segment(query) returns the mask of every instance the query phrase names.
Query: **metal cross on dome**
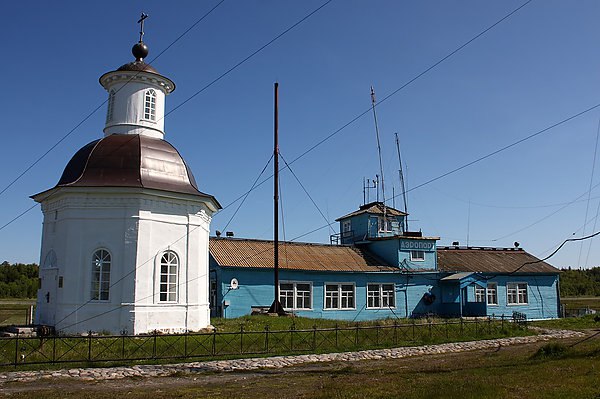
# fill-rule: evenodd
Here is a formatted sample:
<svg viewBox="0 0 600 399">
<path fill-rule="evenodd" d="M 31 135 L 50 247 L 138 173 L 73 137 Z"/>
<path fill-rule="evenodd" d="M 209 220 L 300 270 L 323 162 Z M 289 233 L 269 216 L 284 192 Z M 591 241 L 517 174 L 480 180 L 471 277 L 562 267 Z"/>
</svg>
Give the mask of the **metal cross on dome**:
<svg viewBox="0 0 600 399">
<path fill-rule="evenodd" d="M 144 21 L 147 17 L 148 19 L 148 15 L 142 12 L 141 15 L 140 19 L 136 22 L 140 24 L 140 37 L 139 42 L 143 42 L 144 29 Z"/>
</svg>

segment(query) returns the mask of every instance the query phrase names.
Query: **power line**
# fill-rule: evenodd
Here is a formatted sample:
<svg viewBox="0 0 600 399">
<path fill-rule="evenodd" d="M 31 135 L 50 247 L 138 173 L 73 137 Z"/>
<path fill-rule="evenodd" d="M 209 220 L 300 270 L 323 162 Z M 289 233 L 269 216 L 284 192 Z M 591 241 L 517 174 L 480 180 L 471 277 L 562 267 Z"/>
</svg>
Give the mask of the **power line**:
<svg viewBox="0 0 600 399">
<path fill-rule="evenodd" d="M 183 106 L 185 104 L 249 60 L 283 36 L 309 18 L 328 4 L 334 0 L 329 0 L 293 24 L 255 51 L 240 61 L 209 83 L 189 97 L 170 111 L 165 114 L 161 120 Z M 0 195 L 17 181 L 39 162 L 50 152 L 70 135 L 82 124 L 107 102 L 107 99 L 97 107 L 66 135 L 62 138 L 44 154 L 30 166 L 1 192 Z M 228 208 L 239 200 L 245 197 L 248 193 L 244 193 L 222 209 L 221 211 Z M 225 0 L 222 0 L 199 20 L 191 27 L 196 25 L 209 14 Z M 169 48 L 191 30 L 189 27 L 185 32 L 176 39 L 166 48 Z M 12 223 L 31 210 L 32 207 L 8 223 L 5 227 Z M 156 57 L 152 60 L 154 61 L 167 50 L 165 49 Z M 264 180 L 254 188 L 256 188 L 272 177 L 272 174 L 268 179 Z"/>
<path fill-rule="evenodd" d="M 52 151 L 73 133 L 107 103 L 108 99 L 106 99 L 97 106 L 69 131 L 47 150 L 6 186 L 0 191 L 0 196 L 19 180 L 42 160 Z M 147 63 L 150 65 L 161 56 L 176 43 L 224 2 L 226 0 L 222 0 L 199 19 L 196 22 L 173 41 L 155 57 Z M 143 71 L 137 71 L 124 85 L 114 92 L 117 93 L 138 76 Z"/>
<path fill-rule="evenodd" d="M 406 82 L 389 94 L 384 97 L 375 105 L 376 107 L 383 103 L 410 85 L 447 60 L 475 41 L 533 1 L 529 0 L 524 3 L 507 14 L 498 20 L 446 55 Z M 372 111 L 372 107 L 371 107 L 358 114 L 340 127 L 307 149 L 291 161 L 290 165 L 296 162 L 347 128 Z M 224 209 L 230 206 L 245 196 L 243 194 L 237 198 L 231 203 L 224 207 Z M 260 182 L 257 186 L 257 188 L 273 177 L 273 174 L 266 179 Z M 405 191 L 411 191 L 413 189 Z"/>
<path fill-rule="evenodd" d="M 280 154 L 280 156 L 289 170 L 303 190 L 322 217 L 328 225 L 330 229 L 330 230 L 333 234 L 334 232 L 330 225 L 334 223 L 329 223 L 323 212 L 321 210 L 308 191 L 291 168 L 283 156 L 283 155 Z"/>
<path fill-rule="evenodd" d="M 225 226 L 221 231 L 225 231 L 240 209 L 248 197 L 249 195 L 253 190 L 256 184 L 270 163 L 274 156 L 273 153 L 260 173 L 255 180 L 250 188 L 245 194 L 244 198 L 243 199 L 238 206 L 231 217 L 228 221 Z"/>
</svg>

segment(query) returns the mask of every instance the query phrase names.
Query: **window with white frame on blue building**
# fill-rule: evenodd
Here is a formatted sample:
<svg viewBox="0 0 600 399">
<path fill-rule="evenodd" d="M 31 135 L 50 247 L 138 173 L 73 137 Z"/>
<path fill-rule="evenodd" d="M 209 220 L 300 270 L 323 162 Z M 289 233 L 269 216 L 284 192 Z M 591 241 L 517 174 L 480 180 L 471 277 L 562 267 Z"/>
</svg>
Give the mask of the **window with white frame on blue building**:
<svg viewBox="0 0 600 399">
<path fill-rule="evenodd" d="M 393 283 L 391 284 L 367 284 L 367 308 L 373 309 L 390 308 L 395 307 L 395 288 Z"/>
</svg>

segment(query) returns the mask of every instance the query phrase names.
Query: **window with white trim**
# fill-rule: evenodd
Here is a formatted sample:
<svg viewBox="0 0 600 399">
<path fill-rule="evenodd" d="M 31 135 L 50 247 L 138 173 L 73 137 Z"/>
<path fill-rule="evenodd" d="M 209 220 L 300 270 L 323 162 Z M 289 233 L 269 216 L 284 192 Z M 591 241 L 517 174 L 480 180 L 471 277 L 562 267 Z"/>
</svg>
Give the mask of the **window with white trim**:
<svg viewBox="0 0 600 399">
<path fill-rule="evenodd" d="M 497 283 L 488 283 L 487 286 L 487 301 L 488 305 L 498 305 L 497 287 Z"/>
<path fill-rule="evenodd" d="M 395 286 L 392 282 L 387 284 L 367 284 L 367 308 L 372 309 L 376 309 L 391 308 L 395 307 Z"/>
<path fill-rule="evenodd" d="M 393 230 L 392 222 L 396 220 L 392 218 L 384 218 L 383 216 L 379 216 L 381 217 L 378 217 L 378 226 L 379 232 L 392 232 Z"/>
<path fill-rule="evenodd" d="M 99 249 L 94 252 L 92 256 L 92 272 L 90 296 L 91 300 L 98 300 L 105 301 L 109 300 L 110 277 L 111 259 L 110 253 L 104 249 Z"/>
<path fill-rule="evenodd" d="M 150 89 L 145 92 L 144 109 L 144 119 L 152 121 L 156 121 L 156 103 L 157 95 L 155 89 Z"/>
<path fill-rule="evenodd" d="M 342 283 L 338 284 L 325 284 L 325 298 L 324 309 L 355 309 L 355 288 L 354 284 L 349 284 Z"/>
<path fill-rule="evenodd" d="M 167 251 L 162 254 L 160 265 L 160 281 L 159 300 L 162 302 L 177 302 L 177 287 L 179 263 L 177 255 L 172 251 Z"/>
<path fill-rule="evenodd" d="M 424 261 L 425 259 L 425 252 L 421 250 L 412 250 L 410 254 L 410 260 L 413 261 Z"/>
<path fill-rule="evenodd" d="M 312 308 L 312 283 L 296 282 L 281 282 L 279 292 L 280 302 L 285 310 L 308 310 Z"/>
<path fill-rule="evenodd" d="M 342 223 L 342 230 L 345 234 L 346 233 L 351 231 L 351 220 L 347 220 Z"/>
<path fill-rule="evenodd" d="M 476 284 L 474 288 L 475 298 L 475 302 L 483 303 L 486 302 L 486 289 L 477 285 Z"/>
<path fill-rule="evenodd" d="M 507 283 L 507 305 L 520 305 L 528 303 L 528 288 L 527 283 Z"/>
<path fill-rule="evenodd" d="M 115 91 L 111 89 L 109 93 L 109 97 L 107 103 L 108 104 L 107 109 L 106 123 L 112 121 L 113 117 L 114 107 L 115 95 Z"/>
</svg>

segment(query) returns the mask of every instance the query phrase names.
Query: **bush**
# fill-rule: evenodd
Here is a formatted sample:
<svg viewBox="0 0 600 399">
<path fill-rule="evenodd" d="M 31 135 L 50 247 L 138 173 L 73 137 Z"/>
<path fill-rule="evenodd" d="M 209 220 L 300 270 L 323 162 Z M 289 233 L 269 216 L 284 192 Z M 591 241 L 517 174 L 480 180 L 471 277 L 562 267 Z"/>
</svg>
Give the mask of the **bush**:
<svg viewBox="0 0 600 399">
<path fill-rule="evenodd" d="M 542 359 L 557 358 L 561 358 L 565 356 L 569 350 L 569 348 L 563 344 L 558 342 L 552 342 L 545 345 L 538 349 L 538 351 L 531 357 L 534 359 Z"/>
</svg>

